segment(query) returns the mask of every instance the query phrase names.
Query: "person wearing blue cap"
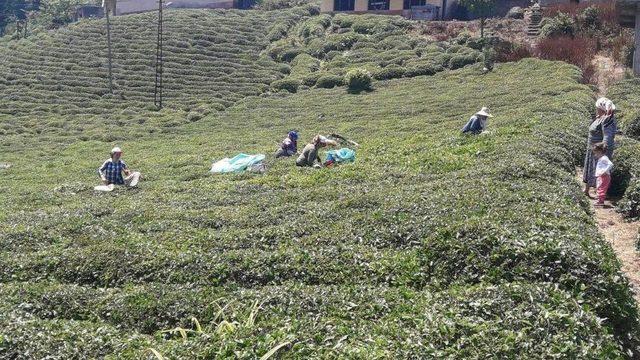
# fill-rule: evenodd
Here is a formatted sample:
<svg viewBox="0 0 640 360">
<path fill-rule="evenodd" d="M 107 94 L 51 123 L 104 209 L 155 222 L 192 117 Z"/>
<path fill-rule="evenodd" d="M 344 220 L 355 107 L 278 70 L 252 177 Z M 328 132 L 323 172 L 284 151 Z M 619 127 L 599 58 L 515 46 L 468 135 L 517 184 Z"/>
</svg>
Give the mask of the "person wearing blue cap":
<svg viewBox="0 0 640 360">
<path fill-rule="evenodd" d="M 283 157 L 287 157 L 292 156 L 297 154 L 297 145 L 298 133 L 295 131 L 290 131 L 287 137 L 282 141 L 280 148 L 276 151 L 275 158 Z"/>
</svg>

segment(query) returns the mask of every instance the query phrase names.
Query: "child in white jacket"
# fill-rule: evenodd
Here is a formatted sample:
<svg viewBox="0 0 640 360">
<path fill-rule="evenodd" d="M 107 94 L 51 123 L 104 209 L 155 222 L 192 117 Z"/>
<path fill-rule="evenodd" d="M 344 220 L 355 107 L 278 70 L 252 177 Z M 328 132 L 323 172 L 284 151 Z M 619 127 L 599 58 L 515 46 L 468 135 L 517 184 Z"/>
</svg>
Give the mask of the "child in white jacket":
<svg viewBox="0 0 640 360">
<path fill-rule="evenodd" d="M 610 185 L 611 179 L 611 171 L 614 165 L 606 155 L 607 149 L 607 145 L 602 142 L 594 145 L 592 149 L 595 159 L 597 159 L 596 169 L 595 173 L 596 179 L 597 196 L 598 198 L 596 206 L 603 206 L 607 191 Z"/>
</svg>

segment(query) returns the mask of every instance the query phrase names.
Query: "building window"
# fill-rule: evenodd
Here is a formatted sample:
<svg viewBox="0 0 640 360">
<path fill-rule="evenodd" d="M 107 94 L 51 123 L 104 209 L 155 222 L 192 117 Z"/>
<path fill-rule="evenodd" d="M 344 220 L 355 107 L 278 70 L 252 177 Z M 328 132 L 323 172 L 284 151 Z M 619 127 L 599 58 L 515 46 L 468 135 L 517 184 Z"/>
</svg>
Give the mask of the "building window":
<svg viewBox="0 0 640 360">
<path fill-rule="evenodd" d="M 425 6 L 426 4 L 426 0 L 404 0 L 404 2 L 403 9 L 408 10 L 409 10 L 414 6 Z"/>
<path fill-rule="evenodd" d="M 334 0 L 334 11 L 354 11 L 355 4 L 355 0 Z"/>
<path fill-rule="evenodd" d="M 389 10 L 389 0 L 369 0 L 368 5 L 368 10 Z"/>
</svg>

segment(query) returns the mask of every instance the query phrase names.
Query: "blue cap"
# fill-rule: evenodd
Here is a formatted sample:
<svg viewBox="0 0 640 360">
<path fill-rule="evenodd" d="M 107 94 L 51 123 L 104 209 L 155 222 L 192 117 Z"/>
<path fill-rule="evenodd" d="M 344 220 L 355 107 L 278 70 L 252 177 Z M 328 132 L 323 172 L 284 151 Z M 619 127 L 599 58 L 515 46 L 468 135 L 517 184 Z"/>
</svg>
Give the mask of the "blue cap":
<svg viewBox="0 0 640 360">
<path fill-rule="evenodd" d="M 294 131 L 290 131 L 288 134 L 288 137 L 294 140 L 297 140 L 298 138 L 298 132 Z"/>
</svg>

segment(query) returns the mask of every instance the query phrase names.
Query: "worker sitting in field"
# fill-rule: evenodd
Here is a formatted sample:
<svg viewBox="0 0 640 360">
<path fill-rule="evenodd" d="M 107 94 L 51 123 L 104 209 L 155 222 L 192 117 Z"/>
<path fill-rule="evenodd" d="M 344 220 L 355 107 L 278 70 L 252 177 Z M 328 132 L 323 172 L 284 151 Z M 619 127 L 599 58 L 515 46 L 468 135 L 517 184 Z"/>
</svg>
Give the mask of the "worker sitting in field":
<svg viewBox="0 0 640 360">
<path fill-rule="evenodd" d="M 493 116 L 488 111 L 488 107 L 484 107 L 471 117 L 467 123 L 462 129 L 462 133 L 470 133 L 476 135 L 482 133 L 486 128 L 486 123 L 488 118 Z"/>
<path fill-rule="evenodd" d="M 297 154 L 297 145 L 298 133 L 295 131 L 290 131 L 287 137 L 282 141 L 280 149 L 276 150 L 275 158 L 284 157 L 288 157 Z"/>
<path fill-rule="evenodd" d="M 98 170 L 98 172 L 104 185 L 124 185 L 132 187 L 136 186 L 141 176 L 140 172 L 131 172 L 128 168 L 124 161 L 120 160 L 123 153 L 119 147 L 116 147 L 111 150 L 111 158 L 105 161 L 102 166 Z M 123 178 L 123 172 L 127 176 Z"/>
<path fill-rule="evenodd" d="M 327 139 L 325 136 L 318 135 L 313 138 L 312 142 L 308 144 L 303 148 L 302 152 L 296 161 L 296 165 L 303 167 L 307 166 L 320 167 L 320 162 L 319 149 L 323 147 L 329 146 L 337 146 L 338 144 L 336 141 Z M 315 164 L 317 160 L 318 164 Z"/>
</svg>

